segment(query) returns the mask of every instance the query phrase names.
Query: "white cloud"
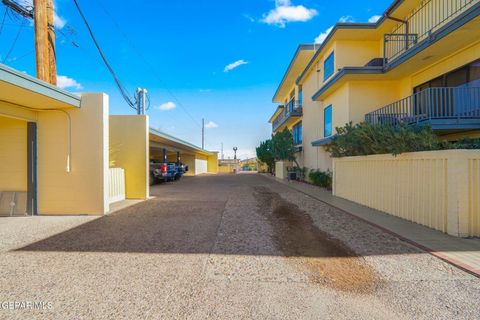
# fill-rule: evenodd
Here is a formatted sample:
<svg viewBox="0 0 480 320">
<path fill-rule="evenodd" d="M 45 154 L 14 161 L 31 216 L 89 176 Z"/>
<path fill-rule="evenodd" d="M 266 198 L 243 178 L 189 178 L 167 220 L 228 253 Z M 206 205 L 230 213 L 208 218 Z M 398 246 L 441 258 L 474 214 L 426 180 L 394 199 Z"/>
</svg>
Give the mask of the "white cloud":
<svg viewBox="0 0 480 320">
<path fill-rule="evenodd" d="M 214 122 L 213 121 L 209 121 L 209 122 L 205 124 L 205 128 L 209 129 L 218 128 L 218 124 L 217 124 Z"/>
<path fill-rule="evenodd" d="M 57 86 L 62 89 L 71 88 L 75 88 L 73 89 L 79 90 L 83 89 L 83 86 L 75 80 L 66 76 L 60 75 L 58 75 L 57 78 Z"/>
<path fill-rule="evenodd" d="M 66 20 L 58 15 L 57 12 L 54 12 L 54 27 L 58 29 L 62 29 L 66 24 Z"/>
<path fill-rule="evenodd" d="M 309 9 L 301 5 L 292 5 L 291 0 L 275 0 L 275 9 L 270 10 L 268 14 L 264 14 L 261 21 L 267 24 L 276 25 L 283 28 L 289 22 L 304 22 L 308 21 L 318 14 L 317 10 L 313 9 Z"/>
<path fill-rule="evenodd" d="M 348 22 L 353 22 L 355 21 L 353 17 L 353 16 L 348 15 L 346 16 L 342 16 L 339 20 L 339 22 L 343 23 Z"/>
<path fill-rule="evenodd" d="M 229 64 L 224 68 L 224 72 L 228 72 L 242 65 L 248 64 L 248 62 L 242 59 Z"/>
<path fill-rule="evenodd" d="M 368 21 L 370 23 L 374 23 L 378 21 L 381 17 L 380 15 L 375 15 L 371 17 L 370 17 Z"/>
<path fill-rule="evenodd" d="M 333 25 L 326 30 L 318 35 L 315 39 L 314 42 L 318 44 L 319 44 L 323 43 L 331 31 L 332 31 L 333 27 Z"/>
<path fill-rule="evenodd" d="M 168 102 L 164 103 L 159 106 L 158 107 L 159 110 L 164 111 L 172 110 L 176 108 L 176 104 L 172 102 Z"/>
<path fill-rule="evenodd" d="M 56 6 L 57 8 L 56 2 L 58 1 L 54 1 L 54 27 L 58 29 L 62 29 L 66 24 L 67 23 L 65 19 L 57 14 Z M 31 7 L 33 10 L 33 0 L 23 0 L 19 1 L 19 4 L 25 7 L 30 9 Z"/>
</svg>

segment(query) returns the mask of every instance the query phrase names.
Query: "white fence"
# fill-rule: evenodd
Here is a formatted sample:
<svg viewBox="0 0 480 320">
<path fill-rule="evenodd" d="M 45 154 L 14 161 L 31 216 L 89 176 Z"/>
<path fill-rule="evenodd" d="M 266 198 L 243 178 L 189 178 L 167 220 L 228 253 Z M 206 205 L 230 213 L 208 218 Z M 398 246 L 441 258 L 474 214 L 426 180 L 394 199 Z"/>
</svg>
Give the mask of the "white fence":
<svg viewBox="0 0 480 320">
<path fill-rule="evenodd" d="M 117 202 L 120 201 L 125 200 L 125 172 L 123 168 L 109 168 L 109 203 Z"/>
</svg>

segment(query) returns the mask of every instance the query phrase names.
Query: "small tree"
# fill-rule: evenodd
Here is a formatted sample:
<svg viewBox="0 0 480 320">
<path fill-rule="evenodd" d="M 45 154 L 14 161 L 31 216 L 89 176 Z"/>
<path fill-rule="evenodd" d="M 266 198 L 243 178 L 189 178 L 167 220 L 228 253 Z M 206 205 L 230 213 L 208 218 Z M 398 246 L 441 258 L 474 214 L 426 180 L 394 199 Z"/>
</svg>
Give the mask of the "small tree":
<svg viewBox="0 0 480 320">
<path fill-rule="evenodd" d="M 267 165 L 269 173 L 270 172 L 271 173 L 275 164 L 275 160 L 272 149 L 272 141 L 273 140 L 269 139 L 268 140 L 261 142 L 259 147 L 256 148 L 256 152 L 258 160 L 259 160 Z"/>
<path fill-rule="evenodd" d="M 295 149 L 292 132 L 286 128 L 283 131 L 279 132 L 272 137 L 272 148 L 274 159 L 280 161 L 294 161 L 298 168 L 300 168 L 295 156 Z"/>
</svg>

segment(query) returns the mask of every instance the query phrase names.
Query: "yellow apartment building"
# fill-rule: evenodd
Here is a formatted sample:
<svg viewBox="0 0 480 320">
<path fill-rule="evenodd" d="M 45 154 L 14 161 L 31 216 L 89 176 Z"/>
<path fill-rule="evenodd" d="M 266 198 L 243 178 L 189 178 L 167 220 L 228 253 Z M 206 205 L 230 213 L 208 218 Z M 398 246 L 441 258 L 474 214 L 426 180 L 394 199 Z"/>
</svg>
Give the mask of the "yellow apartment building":
<svg viewBox="0 0 480 320">
<path fill-rule="evenodd" d="M 316 45 L 301 45 L 297 50 L 272 100 L 279 105 L 270 119 L 273 134 L 286 127 L 292 130 L 297 148 L 297 158 L 300 165 L 311 169 L 332 170 L 332 160 L 322 146 L 328 143 L 335 133 L 335 128 L 350 122 L 357 123 L 364 121 L 380 124 L 430 125 L 440 137 L 451 140 L 464 136 L 479 137 L 480 130 L 480 0 L 397 0 L 392 3 L 376 23 L 337 23 L 323 43 Z"/>
<path fill-rule="evenodd" d="M 54 215 L 75 214 L 100 215 L 109 213 L 111 203 L 127 199 L 149 199 L 149 164 L 151 159 L 162 156 L 168 161 L 181 161 L 189 165 L 191 175 L 217 172 L 217 153 L 204 150 L 184 141 L 150 128 L 148 115 L 109 115 L 109 100 L 107 95 L 102 93 L 91 93 L 73 94 L 0 64 L 0 215 L 12 216 L 30 214 Z"/>
</svg>

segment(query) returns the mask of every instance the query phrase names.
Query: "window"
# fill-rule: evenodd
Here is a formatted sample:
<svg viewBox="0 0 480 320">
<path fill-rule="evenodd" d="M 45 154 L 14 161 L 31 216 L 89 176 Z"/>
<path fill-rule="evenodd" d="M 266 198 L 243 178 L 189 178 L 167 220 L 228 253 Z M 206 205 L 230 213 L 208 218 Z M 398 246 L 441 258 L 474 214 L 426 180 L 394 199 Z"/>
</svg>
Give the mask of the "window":
<svg viewBox="0 0 480 320">
<path fill-rule="evenodd" d="M 437 87 L 458 87 L 462 86 L 469 87 L 476 87 L 480 86 L 480 61 L 478 60 L 461 68 L 454 70 L 434 79 L 424 83 L 414 88 L 414 93 L 419 92 L 428 88 Z"/>
<path fill-rule="evenodd" d="M 332 104 L 324 109 L 324 137 L 328 137 L 332 135 Z"/>
<path fill-rule="evenodd" d="M 302 88 L 300 88 L 298 92 L 298 102 L 299 106 L 302 106 L 303 105 L 302 101 L 303 103 L 303 97 Z"/>
<path fill-rule="evenodd" d="M 326 59 L 324 62 L 324 81 L 330 77 L 334 72 L 334 52 L 332 52 Z"/>
<path fill-rule="evenodd" d="M 300 122 L 294 126 L 293 129 L 293 135 L 294 145 L 298 145 L 302 143 L 302 122 Z"/>
</svg>

